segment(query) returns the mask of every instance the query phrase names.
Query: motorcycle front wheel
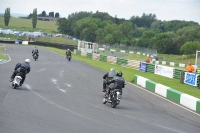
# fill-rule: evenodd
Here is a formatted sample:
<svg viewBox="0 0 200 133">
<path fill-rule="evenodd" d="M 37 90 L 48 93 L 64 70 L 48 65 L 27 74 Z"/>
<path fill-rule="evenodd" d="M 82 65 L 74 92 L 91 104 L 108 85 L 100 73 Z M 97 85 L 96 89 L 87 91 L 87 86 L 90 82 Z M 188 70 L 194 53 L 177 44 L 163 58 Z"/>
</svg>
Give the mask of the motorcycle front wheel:
<svg viewBox="0 0 200 133">
<path fill-rule="evenodd" d="M 106 104 L 107 102 L 106 98 L 103 98 L 103 104 Z"/>
<path fill-rule="evenodd" d="M 111 103 L 111 107 L 114 108 L 117 106 L 117 102 L 116 101 L 112 101 Z"/>
</svg>

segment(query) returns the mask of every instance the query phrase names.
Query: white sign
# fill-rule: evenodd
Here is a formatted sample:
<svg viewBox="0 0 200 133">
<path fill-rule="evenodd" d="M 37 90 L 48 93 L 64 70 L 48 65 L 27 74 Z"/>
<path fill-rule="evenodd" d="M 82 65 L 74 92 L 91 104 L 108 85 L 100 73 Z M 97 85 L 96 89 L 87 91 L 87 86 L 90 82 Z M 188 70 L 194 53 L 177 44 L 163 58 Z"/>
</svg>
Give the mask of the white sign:
<svg viewBox="0 0 200 133">
<path fill-rule="evenodd" d="M 163 66 L 159 65 L 155 65 L 155 69 L 154 73 L 159 75 L 171 78 L 173 78 L 174 68 L 170 67 Z"/>
<path fill-rule="evenodd" d="M 99 50 L 105 51 L 105 48 L 99 48 Z"/>
<path fill-rule="evenodd" d="M 22 41 L 22 44 L 28 45 L 28 41 Z"/>
<path fill-rule="evenodd" d="M 111 49 L 109 50 L 111 51 L 115 51 L 117 50 Z"/>
</svg>

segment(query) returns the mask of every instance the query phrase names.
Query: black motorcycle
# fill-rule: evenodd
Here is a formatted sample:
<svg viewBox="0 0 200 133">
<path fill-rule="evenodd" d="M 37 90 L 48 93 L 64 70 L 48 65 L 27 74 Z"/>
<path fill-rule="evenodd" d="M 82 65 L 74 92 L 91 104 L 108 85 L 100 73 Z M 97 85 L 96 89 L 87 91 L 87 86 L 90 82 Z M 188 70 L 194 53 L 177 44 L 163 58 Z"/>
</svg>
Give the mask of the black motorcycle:
<svg viewBox="0 0 200 133">
<path fill-rule="evenodd" d="M 103 99 L 103 104 L 106 104 L 107 102 L 110 103 L 112 108 L 115 108 L 118 104 L 119 106 L 120 101 L 122 97 L 122 89 L 112 89 L 112 88 L 114 84 L 112 83 L 106 87 L 105 96 Z M 110 87 L 110 94 L 108 94 L 108 90 Z"/>
<path fill-rule="evenodd" d="M 71 56 L 67 56 L 68 61 L 72 60 L 71 59 Z"/>
<path fill-rule="evenodd" d="M 36 61 L 38 58 L 37 54 L 34 54 L 33 57 L 34 60 Z"/>
</svg>

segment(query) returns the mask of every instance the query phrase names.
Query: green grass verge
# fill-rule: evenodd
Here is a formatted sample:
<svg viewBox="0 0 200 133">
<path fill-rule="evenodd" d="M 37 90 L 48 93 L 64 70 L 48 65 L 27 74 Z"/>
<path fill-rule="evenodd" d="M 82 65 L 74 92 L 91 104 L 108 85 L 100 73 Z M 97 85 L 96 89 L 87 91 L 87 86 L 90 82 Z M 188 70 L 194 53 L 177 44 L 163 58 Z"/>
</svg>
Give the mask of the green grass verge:
<svg viewBox="0 0 200 133">
<path fill-rule="evenodd" d="M 32 19 L 27 19 L 17 18 L 11 17 L 9 22 L 9 26 L 7 26 L 11 29 L 13 29 L 25 31 L 32 30 L 34 31 L 43 30 L 43 31 L 48 33 L 57 32 L 57 28 L 58 26 L 56 25 L 56 21 L 42 21 L 38 20 L 37 23 L 36 27 L 34 30 L 32 27 Z M 0 28 L 8 28 L 5 25 L 4 21 L 4 17 L 0 17 Z"/>
<path fill-rule="evenodd" d="M 53 43 L 66 44 L 74 45 L 78 45 L 78 41 L 71 40 L 66 38 L 58 37 L 39 37 L 41 38 L 36 38 L 36 41 L 49 42 Z"/>
<path fill-rule="evenodd" d="M 2 50 L 6 50 L 5 49 L 4 47 L 0 47 L 0 51 Z"/>
<path fill-rule="evenodd" d="M 115 65 L 105 62 L 92 60 L 85 57 L 80 56 L 73 54 L 72 57 L 72 59 L 75 59 L 79 61 L 83 62 L 100 69 L 107 72 L 108 70 L 109 72 L 110 68 L 115 68 L 116 72 L 117 71 L 121 70 L 123 72 L 123 76 L 127 81 L 132 82 L 133 82 L 133 79 L 134 75 L 139 75 L 144 77 L 161 84 L 165 85 L 169 87 L 180 91 L 187 94 L 194 96 L 198 98 L 200 98 L 200 90 L 199 90 L 195 87 L 190 86 L 185 84 L 181 84 L 178 79 L 174 79 L 168 78 L 161 76 L 150 73 L 146 73 L 136 70 Z M 61 55 L 65 55 L 65 50 L 58 49 L 50 47 L 45 47 L 48 49 L 57 53 Z"/>
<path fill-rule="evenodd" d="M 0 44 L 0 46 L 4 46 L 4 44 Z"/>
<path fill-rule="evenodd" d="M 6 59 L 8 59 L 7 55 L 3 54 L 0 54 L 0 59 L 8 60 Z"/>
</svg>

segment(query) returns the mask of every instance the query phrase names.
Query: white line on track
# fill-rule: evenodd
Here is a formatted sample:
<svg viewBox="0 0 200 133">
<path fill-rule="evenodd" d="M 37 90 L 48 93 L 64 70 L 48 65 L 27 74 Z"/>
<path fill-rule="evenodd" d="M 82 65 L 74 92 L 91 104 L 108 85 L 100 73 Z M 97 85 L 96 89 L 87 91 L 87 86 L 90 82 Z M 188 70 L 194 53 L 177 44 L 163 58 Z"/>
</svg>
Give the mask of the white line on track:
<svg viewBox="0 0 200 133">
<path fill-rule="evenodd" d="M 72 87 L 70 84 L 66 83 L 65 84 L 66 86 L 71 87 Z"/>
<path fill-rule="evenodd" d="M 52 79 L 52 82 L 55 84 L 57 84 L 57 80 L 56 79 Z"/>
<path fill-rule="evenodd" d="M 173 102 L 163 97 L 162 97 L 159 95 L 155 93 L 149 91 L 141 87 L 130 82 L 126 81 L 128 83 L 134 86 L 147 92 L 159 97 L 173 104 L 186 110 L 190 112 L 199 116 L 200 116 L 200 114 L 197 113 L 183 106 Z M 56 54 L 64 57 L 64 56 L 54 52 L 55 51 L 48 50 Z M 92 67 L 102 71 L 104 72 L 106 72 L 96 67 L 90 65 Z M 88 65 L 90 64 L 85 63 L 83 62 L 81 62 Z"/>
<path fill-rule="evenodd" d="M 34 93 L 34 94 L 42 99 L 48 103 L 53 105 L 68 112 L 80 117 L 84 118 L 91 121 L 102 124 L 106 126 L 108 126 L 114 128 L 124 130 L 120 128 L 115 126 L 110 125 L 104 122 L 98 121 L 86 116 L 82 115 L 71 110 L 61 106 L 47 99 L 41 95 L 32 90 L 31 86 L 27 84 L 24 84 L 26 87 L 28 89 Z"/>
<path fill-rule="evenodd" d="M 39 70 L 36 72 L 40 72 L 46 70 L 46 68 L 43 68 Z"/>
<path fill-rule="evenodd" d="M 11 59 L 9 55 L 7 54 L 6 54 L 9 58 L 10 59 L 2 63 L 0 63 L 0 64 L 4 64 L 9 62 L 10 60 L 11 62 Z"/>
</svg>

